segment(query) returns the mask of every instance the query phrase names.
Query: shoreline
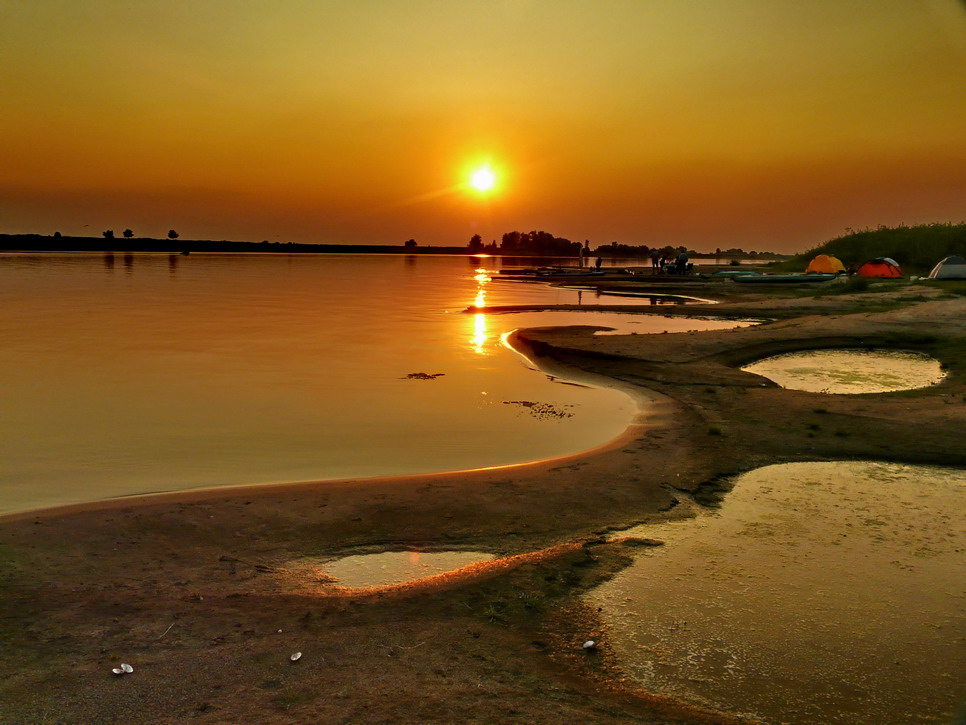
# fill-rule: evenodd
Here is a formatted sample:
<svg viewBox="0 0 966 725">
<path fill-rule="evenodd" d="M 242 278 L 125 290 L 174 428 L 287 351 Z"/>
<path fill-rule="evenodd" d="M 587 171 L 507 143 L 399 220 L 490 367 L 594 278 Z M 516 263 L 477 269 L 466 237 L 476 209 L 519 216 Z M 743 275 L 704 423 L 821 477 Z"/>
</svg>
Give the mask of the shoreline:
<svg viewBox="0 0 966 725">
<path fill-rule="evenodd" d="M 371 476 L 255 483 L 193 488 L 123 495 L 109 498 L 56 505 L 0 514 L 0 525 L 32 518 L 52 517 L 133 507 L 205 502 L 213 499 L 268 496 L 272 494 L 295 494 L 328 487 L 335 489 L 364 485 L 406 486 L 431 480 L 456 477 L 468 480 L 496 472 L 510 472 L 528 475 L 539 473 L 548 467 L 561 466 L 603 453 L 609 452 L 638 438 L 640 429 L 649 426 L 641 422 L 632 422 L 621 435 L 598 446 L 562 456 L 517 463 L 425 473 Z"/>
<path fill-rule="evenodd" d="M 628 564 L 645 541 L 603 539 L 629 525 L 689 517 L 687 502 L 709 506 L 727 495 L 729 476 L 772 463 L 812 460 L 881 460 L 966 467 L 961 441 L 966 393 L 966 298 L 947 299 L 934 298 L 869 311 L 865 297 L 717 304 L 716 313 L 748 307 L 775 313 L 770 324 L 719 332 L 594 337 L 590 327 L 532 328 L 517 333 L 542 368 L 599 376 L 655 397 L 655 425 L 640 425 L 604 446 L 560 459 L 458 473 L 207 490 L 194 499 L 178 492 L 24 515 L 0 519 L 1 584 L 8 610 L 0 616 L 0 634 L 7 643 L 0 661 L 0 720 L 40 724 L 46 711 L 76 722 L 200 722 L 253 721 L 452 722 L 725 723 L 749 720 L 694 708 L 636 690 L 625 681 L 597 616 L 579 596 Z M 947 364 L 947 380 L 930 388 L 879 395 L 825 395 L 781 389 L 735 366 L 766 352 L 860 343 L 921 349 Z M 530 555 L 485 575 L 377 591 L 340 591 L 291 570 L 287 562 L 359 551 L 471 549 L 507 556 Z M 136 675 L 118 681 L 109 671 L 119 661 L 133 661 Z M 592 655 L 580 643 L 604 636 L 605 646 Z M 306 652 L 296 667 L 286 659 L 294 650 Z"/>
<path fill-rule="evenodd" d="M 628 396 L 637 408 L 625 429 L 617 436 L 596 446 L 557 456 L 520 462 L 451 470 L 369 476 L 357 476 L 195 487 L 165 491 L 126 494 L 108 498 L 74 502 L 0 513 L 0 524 L 34 517 L 67 515 L 88 511 L 123 508 L 129 506 L 187 502 L 198 502 L 222 497 L 259 495 L 271 492 L 290 493 L 321 487 L 353 486 L 362 483 L 396 485 L 407 485 L 428 479 L 454 476 L 467 478 L 487 472 L 521 469 L 520 473 L 527 476 L 529 466 L 536 472 L 547 466 L 566 465 L 573 460 L 582 459 L 612 450 L 635 440 L 642 429 L 658 424 L 649 422 L 647 405 L 657 403 L 657 397 L 642 389 L 628 385 L 604 376 L 595 375 L 574 369 L 560 370 L 546 359 L 542 366 L 522 351 L 508 344 L 510 351 L 523 358 L 534 370 L 575 383 L 618 390 Z"/>
</svg>

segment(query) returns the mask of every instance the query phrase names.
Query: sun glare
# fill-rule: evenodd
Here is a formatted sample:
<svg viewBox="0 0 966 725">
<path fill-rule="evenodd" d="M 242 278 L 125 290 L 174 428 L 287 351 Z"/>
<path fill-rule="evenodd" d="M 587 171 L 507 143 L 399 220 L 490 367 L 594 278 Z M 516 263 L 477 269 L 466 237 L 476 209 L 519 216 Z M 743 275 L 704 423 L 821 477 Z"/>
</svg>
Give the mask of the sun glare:
<svg viewBox="0 0 966 725">
<path fill-rule="evenodd" d="M 486 192 L 491 190 L 495 186 L 496 178 L 495 174 L 489 166 L 482 166 L 473 171 L 470 178 L 470 185 L 479 192 Z"/>
</svg>

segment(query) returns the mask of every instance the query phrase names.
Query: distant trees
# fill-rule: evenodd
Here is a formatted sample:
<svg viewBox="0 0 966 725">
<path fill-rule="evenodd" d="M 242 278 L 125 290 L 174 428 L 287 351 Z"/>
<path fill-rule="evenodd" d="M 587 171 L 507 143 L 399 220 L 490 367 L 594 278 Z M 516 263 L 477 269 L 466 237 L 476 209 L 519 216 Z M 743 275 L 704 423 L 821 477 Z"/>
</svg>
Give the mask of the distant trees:
<svg viewBox="0 0 966 725">
<path fill-rule="evenodd" d="M 404 248 L 406 249 L 413 250 L 417 247 L 417 243 L 414 239 L 410 239 L 404 243 Z"/>
<path fill-rule="evenodd" d="M 173 229 L 170 229 L 167 234 L 167 238 L 173 240 L 177 239 L 180 235 L 179 236 L 178 232 Z"/>
<path fill-rule="evenodd" d="M 102 234 L 105 239 L 114 239 L 114 231 L 110 229 L 103 231 Z"/>
<path fill-rule="evenodd" d="M 573 242 L 569 239 L 559 238 L 545 231 L 533 231 L 526 233 L 514 231 L 503 234 L 500 250 L 506 253 L 521 253 L 538 254 L 550 256 L 577 256 L 582 245 L 578 242 Z"/>
<path fill-rule="evenodd" d="M 615 241 L 608 245 L 602 245 L 593 250 L 598 256 L 619 257 L 635 257 L 637 256 L 644 257 L 648 256 L 651 250 L 647 245 L 635 246 L 620 243 Z"/>
<path fill-rule="evenodd" d="M 469 251 L 475 253 L 482 252 L 484 248 L 484 244 L 481 235 L 475 233 L 471 238 L 467 246 Z"/>
<path fill-rule="evenodd" d="M 122 233 L 124 237 L 124 238 L 128 239 L 133 238 L 134 234 L 132 230 L 128 228 L 129 229 L 125 229 Z"/>
</svg>

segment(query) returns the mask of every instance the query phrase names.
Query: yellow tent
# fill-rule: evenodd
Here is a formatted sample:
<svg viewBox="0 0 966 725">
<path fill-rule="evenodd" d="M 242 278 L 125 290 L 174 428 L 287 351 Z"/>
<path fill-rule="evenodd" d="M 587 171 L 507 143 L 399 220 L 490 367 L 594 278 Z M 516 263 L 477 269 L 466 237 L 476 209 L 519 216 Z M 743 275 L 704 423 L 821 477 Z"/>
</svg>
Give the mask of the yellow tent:
<svg viewBox="0 0 966 725">
<path fill-rule="evenodd" d="M 836 257 L 824 254 L 820 254 L 813 258 L 806 269 L 806 273 L 835 273 L 844 272 L 845 268 L 842 262 Z"/>
</svg>

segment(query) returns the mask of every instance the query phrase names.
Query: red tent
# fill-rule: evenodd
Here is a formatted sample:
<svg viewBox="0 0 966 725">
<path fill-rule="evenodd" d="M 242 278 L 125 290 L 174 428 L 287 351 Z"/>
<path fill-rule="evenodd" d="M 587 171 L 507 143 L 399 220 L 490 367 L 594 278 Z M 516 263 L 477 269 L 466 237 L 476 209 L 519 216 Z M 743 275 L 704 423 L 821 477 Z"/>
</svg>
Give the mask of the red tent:
<svg viewBox="0 0 966 725">
<path fill-rule="evenodd" d="M 890 258 L 877 258 L 866 262 L 859 267 L 856 273 L 859 276 L 873 278 L 900 278 L 903 276 L 901 270 L 896 262 Z"/>
</svg>

